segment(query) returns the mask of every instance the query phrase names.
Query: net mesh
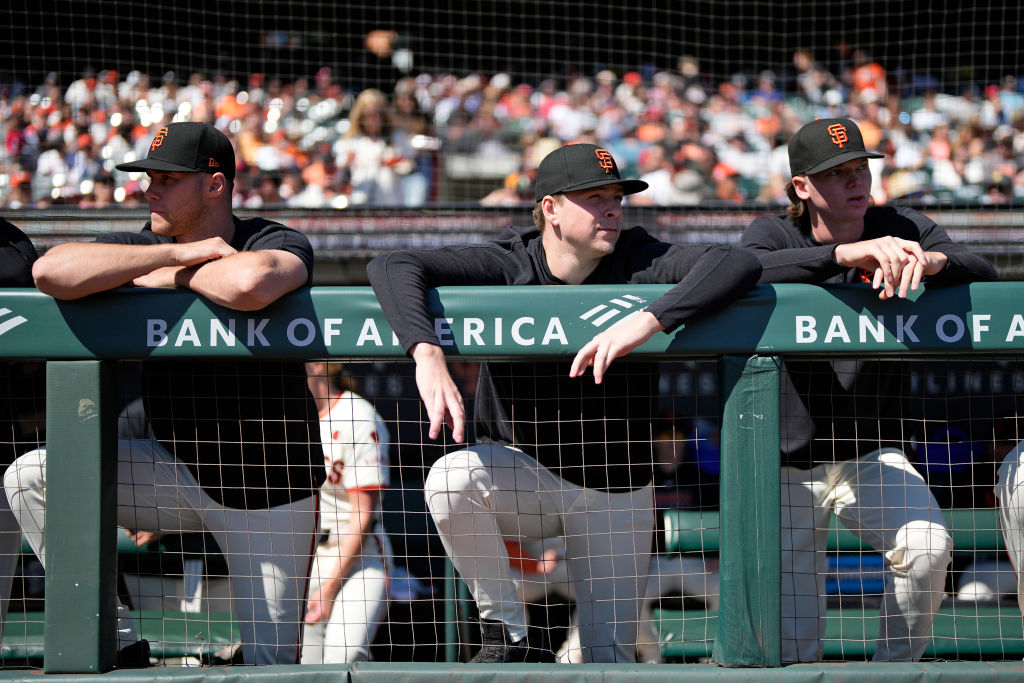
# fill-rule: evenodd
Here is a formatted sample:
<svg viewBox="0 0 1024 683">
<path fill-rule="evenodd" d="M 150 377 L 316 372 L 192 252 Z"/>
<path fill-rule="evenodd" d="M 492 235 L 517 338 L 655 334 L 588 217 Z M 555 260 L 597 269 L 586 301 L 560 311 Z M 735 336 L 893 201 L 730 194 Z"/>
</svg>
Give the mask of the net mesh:
<svg viewBox="0 0 1024 683">
<path fill-rule="evenodd" d="M 6 148 L 1 189 L 4 204 L 96 206 L 140 204 L 139 178 L 113 170 L 117 162 L 142 154 L 157 128 L 174 119 L 214 122 L 232 135 L 242 161 L 236 185 L 238 200 L 258 206 L 282 202 L 301 207 L 529 201 L 532 167 L 552 142 L 593 139 L 610 149 L 626 173 L 668 172 L 672 177 L 637 200 L 663 205 L 784 201 L 785 141 L 799 125 L 817 116 L 848 115 L 861 123 L 868 145 L 888 154 L 876 170 L 875 200 L 1000 204 L 1019 196 L 1020 36 L 1021 7 L 1012 1 L 938 7 L 925 2 L 797 3 L 784 12 L 768 1 L 655 3 L 639 8 L 590 2 L 460 4 L 424 7 L 414 3 L 257 3 L 232 1 L 177 12 L 155 2 L 114 2 L 92 7 L 52 2 L 9 3 L 0 13 L 8 29 L 0 39 L 5 66 L 0 71 Z"/>
<path fill-rule="evenodd" d="M 524 219 L 538 159 L 555 145 L 586 138 L 612 149 L 624 175 L 646 175 L 654 190 L 628 207 L 655 234 L 670 241 L 734 242 L 753 216 L 784 204 L 785 140 L 814 116 L 849 115 L 861 124 L 869 146 L 886 153 L 875 170 L 875 201 L 913 203 L 933 212 L 956 240 L 989 252 L 1005 277 L 1020 279 L 1016 200 L 1022 196 L 1021 7 L 1010 1 L 941 6 L 921 2 L 797 3 L 786 11 L 769 2 L 657 2 L 640 9 L 589 2 L 486 2 L 430 7 L 397 3 L 225 3 L 187 10 L 148 2 L 73 3 L 11 2 L 0 9 L 0 119 L 5 145 L 0 158 L 0 204 L 43 245 L 143 220 L 143 179 L 113 167 L 144 154 L 156 130 L 172 120 L 209 121 L 229 134 L 239 155 L 236 210 L 294 218 L 332 263 L 454 238 L 445 206 L 473 207 L 459 241 L 486 238 L 507 220 L 480 207 L 498 207 Z M 820 446 L 824 460 L 891 427 L 941 511 L 979 509 L 969 528 L 946 514 L 955 549 L 940 593 L 926 656 L 954 659 L 1017 657 L 1023 639 L 993 493 L 1005 457 L 1019 441 L 1015 397 L 1024 386 L 1018 359 L 918 361 L 875 363 L 872 391 L 831 385 L 812 394 L 814 403 L 876 411 L 864 423 L 849 411 L 836 413 Z M 480 645 L 474 601 L 456 584 L 422 494 L 427 472 L 455 444 L 431 441 L 411 364 L 355 361 L 344 366 L 352 390 L 369 401 L 387 429 L 388 484 L 377 495 L 387 552 L 362 545 L 355 557 L 384 567 L 388 589 L 384 607 L 367 599 L 374 578 L 367 578 L 355 603 L 377 660 L 469 659 Z M 719 400 L 713 363 L 667 363 L 660 371 L 649 433 L 659 525 L 670 508 L 699 533 L 697 544 L 678 544 L 659 526 L 639 626 L 642 659 L 696 661 L 708 656 L 717 618 L 717 555 L 705 542 L 716 530 Z M 258 638 L 243 629 L 230 598 L 244 599 L 228 576 L 262 580 L 258 570 L 229 571 L 228 538 L 190 532 L 150 539 L 122 532 L 120 596 L 164 663 L 238 662 Z M 875 650 L 886 577 L 885 559 L 840 533 L 812 549 L 812 565 L 824 565 L 825 657 L 846 660 L 870 657 Z M 551 573 L 565 571 L 564 549 L 523 540 L 502 552 L 516 559 L 527 619 L 551 648 L 572 655 L 573 591 Z M 9 364 L 2 443 L 15 456 L 43 445 L 41 365 Z M 5 665 L 40 664 L 42 566 L 26 551 L 17 568 L 0 572 L 15 578 L 4 642 L 25 644 Z M 276 371 L 189 388 L 242 402 L 258 398 L 284 377 Z M 261 421 L 259 439 L 221 433 L 174 438 L 186 445 L 229 443 L 263 450 L 292 440 Z M 471 398 L 480 366 L 462 361 L 450 365 L 464 396 Z M 301 514 L 311 549 L 336 547 L 321 515 L 315 527 Z M 288 494 L 288 479 L 269 465 L 259 468 L 268 488 Z M 304 589 L 282 599 L 299 615 L 307 608 Z M 266 646 L 295 645 L 276 633 Z M 905 385 L 881 387 L 892 376 L 906 377 Z M 810 370 L 794 370 L 795 379 L 814 380 Z M 297 550 L 280 553 L 300 565 Z"/>
</svg>

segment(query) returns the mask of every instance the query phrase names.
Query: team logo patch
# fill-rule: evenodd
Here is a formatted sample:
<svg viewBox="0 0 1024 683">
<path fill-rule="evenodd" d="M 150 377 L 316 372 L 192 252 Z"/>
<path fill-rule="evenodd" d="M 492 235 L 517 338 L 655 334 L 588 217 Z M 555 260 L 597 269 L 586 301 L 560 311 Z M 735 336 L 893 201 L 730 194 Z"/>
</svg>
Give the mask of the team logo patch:
<svg viewBox="0 0 1024 683">
<path fill-rule="evenodd" d="M 154 151 L 162 145 L 166 138 L 168 134 L 168 128 L 164 127 L 159 130 L 153 140 L 151 144 L 150 152 Z"/>
<path fill-rule="evenodd" d="M 846 127 L 841 124 L 832 124 L 827 129 L 833 143 L 835 143 L 841 150 L 849 140 Z"/>
<path fill-rule="evenodd" d="M 594 151 L 598 159 L 600 167 L 603 169 L 606 174 L 610 174 L 615 167 L 613 158 L 607 150 L 603 149 L 598 149 Z"/>
</svg>

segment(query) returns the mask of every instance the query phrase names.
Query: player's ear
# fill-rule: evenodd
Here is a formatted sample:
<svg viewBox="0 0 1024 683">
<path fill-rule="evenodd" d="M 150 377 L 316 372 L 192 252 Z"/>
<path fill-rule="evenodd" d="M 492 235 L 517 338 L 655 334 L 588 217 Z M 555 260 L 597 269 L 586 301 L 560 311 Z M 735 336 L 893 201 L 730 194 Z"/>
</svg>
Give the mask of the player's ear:
<svg viewBox="0 0 1024 683">
<path fill-rule="evenodd" d="M 211 175 L 207 181 L 206 186 L 207 194 L 212 198 L 216 198 L 222 196 L 226 193 L 230 193 L 230 187 L 226 178 L 223 173 L 218 172 Z"/>
<path fill-rule="evenodd" d="M 547 195 L 541 201 L 541 207 L 546 223 L 556 226 L 558 225 L 558 215 L 556 209 L 558 202 L 555 196 Z"/>
<path fill-rule="evenodd" d="M 797 175 L 792 177 L 792 183 L 794 191 L 799 198 L 806 201 L 810 198 L 809 187 L 809 180 L 807 175 Z"/>
</svg>

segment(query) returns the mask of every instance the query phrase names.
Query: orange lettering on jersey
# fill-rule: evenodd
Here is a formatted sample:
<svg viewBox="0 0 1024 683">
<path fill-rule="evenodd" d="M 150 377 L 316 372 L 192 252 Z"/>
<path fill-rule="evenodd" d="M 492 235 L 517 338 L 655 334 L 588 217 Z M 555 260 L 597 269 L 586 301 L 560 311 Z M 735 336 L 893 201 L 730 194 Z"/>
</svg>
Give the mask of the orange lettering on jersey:
<svg viewBox="0 0 1024 683">
<path fill-rule="evenodd" d="M 614 167 L 614 160 L 610 153 L 604 149 L 597 149 L 595 153 L 599 161 L 599 165 L 603 168 L 606 174 L 610 174 Z"/>
<path fill-rule="evenodd" d="M 209 158 L 209 167 L 212 168 L 219 168 L 220 164 L 213 158 Z"/>
<path fill-rule="evenodd" d="M 843 148 L 845 143 L 849 140 L 846 127 L 841 124 L 832 124 L 827 129 L 833 143 L 837 145 L 841 149 Z"/>
<path fill-rule="evenodd" d="M 376 432 L 377 431 L 371 431 L 370 436 L 373 442 L 378 442 L 378 436 Z"/>
<path fill-rule="evenodd" d="M 168 133 L 168 128 L 164 127 L 159 130 L 156 135 L 151 145 L 150 152 L 154 151 L 162 145 Z"/>
</svg>

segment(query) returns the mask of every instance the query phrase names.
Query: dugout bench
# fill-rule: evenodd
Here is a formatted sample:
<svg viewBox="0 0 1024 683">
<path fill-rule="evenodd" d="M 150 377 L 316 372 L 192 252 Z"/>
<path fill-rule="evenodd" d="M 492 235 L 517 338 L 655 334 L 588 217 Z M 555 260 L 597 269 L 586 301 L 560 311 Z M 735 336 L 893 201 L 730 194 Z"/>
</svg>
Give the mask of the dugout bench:
<svg viewBox="0 0 1024 683">
<path fill-rule="evenodd" d="M 978 602 L 948 598 L 943 602 L 933 624 L 932 641 L 924 655 L 928 659 L 1008 659 L 1024 657 L 1024 620 L 1016 604 Z M 663 656 L 668 660 L 694 660 L 711 656 L 718 616 L 716 611 L 655 609 L 654 618 L 659 627 Z M 874 652 L 878 629 L 878 610 L 852 606 L 828 609 L 825 642 L 825 659 L 870 659 Z M 664 511 L 664 547 L 666 553 L 717 552 L 720 547 L 720 517 L 717 511 L 673 510 Z M 1004 547 L 999 525 L 998 512 L 995 508 L 964 508 L 943 511 L 952 537 L 954 554 L 981 551 L 1001 551 Z M 828 552 L 837 553 L 873 550 L 833 518 L 828 538 Z"/>
<path fill-rule="evenodd" d="M 225 610 L 180 610 L 150 608 L 131 610 L 142 637 L 150 642 L 152 657 L 164 660 L 195 660 L 206 663 L 225 658 L 229 659 L 235 645 L 240 643 L 240 633 L 232 612 Z M 161 577 L 182 576 L 191 571 L 195 578 L 226 574 L 226 566 L 217 549 L 207 550 L 210 539 L 199 533 L 170 536 L 140 547 L 130 539 L 124 529 L 119 528 L 117 536 L 118 565 L 121 572 L 128 574 L 148 574 Z M 5 666 L 41 667 L 43 663 L 45 612 L 41 611 L 9 612 L 0 646 L 0 661 Z M 22 552 L 29 555 L 33 552 L 27 542 L 23 542 Z"/>
</svg>

